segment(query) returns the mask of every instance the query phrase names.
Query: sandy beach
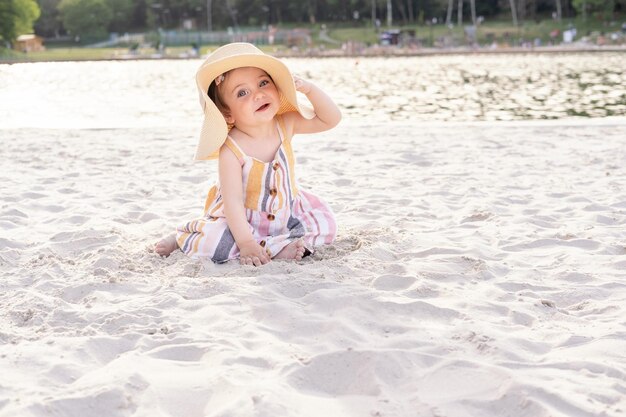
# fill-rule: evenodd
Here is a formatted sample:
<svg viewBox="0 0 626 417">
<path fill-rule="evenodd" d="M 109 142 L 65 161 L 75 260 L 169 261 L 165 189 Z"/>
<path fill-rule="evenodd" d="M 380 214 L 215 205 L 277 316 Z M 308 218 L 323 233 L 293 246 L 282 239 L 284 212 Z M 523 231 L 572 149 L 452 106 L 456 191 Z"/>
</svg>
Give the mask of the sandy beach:
<svg viewBox="0 0 626 417">
<path fill-rule="evenodd" d="M 155 242 L 178 224 L 201 213 L 206 190 L 216 177 L 215 163 L 191 161 L 197 137 L 196 125 L 182 129 L 0 129 L 2 169 L 0 181 L 0 417 L 236 416 L 553 417 L 623 416 L 626 409 L 626 118 L 539 122 L 442 123 L 345 121 L 332 132 L 294 139 L 301 185 L 326 198 L 338 216 L 338 241 L 301 262 L 273 262 L 260 268 L 190 260 L 179 252 L 164 260 L 151 251 Z"/>
</svg>

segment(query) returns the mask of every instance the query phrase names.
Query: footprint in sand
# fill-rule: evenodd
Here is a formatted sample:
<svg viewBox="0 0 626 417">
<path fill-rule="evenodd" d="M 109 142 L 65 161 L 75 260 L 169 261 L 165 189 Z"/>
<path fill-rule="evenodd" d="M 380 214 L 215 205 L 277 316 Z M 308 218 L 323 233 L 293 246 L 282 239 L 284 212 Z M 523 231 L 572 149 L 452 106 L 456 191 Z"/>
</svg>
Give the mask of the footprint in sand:
<svg viewBox="0 0 626 417">
<path fill-rule="evenodd" d="M 208 350 L 207 348 L 191 345 L 179 345 L 177 346 L 165 346 L 157 348 L 148 353 L 148 355 L 155 358 L 175 361 L 192 362 L 197 362 L 206 354 Z"/>
<path fill-rule="evenodd" d="M 292 385 L 303 392 L 318 392 L 325 395 L 351 395 L 374 396 L 380 393 L 380 382 L 377 374 L 381 371 L 378 366 L 379 353 L 371 352 L 343 351 L 345 352 L 333 352 L 316 356 L 307 362 L 306 366 L 297 369 L 289 375 Z"/>
<path fill-rule="evenodd" d="M 350 235 L 344 237 L 340 237 L 332 244 L 319 247 L 315 252 L 314 257 L 316 260 L 329 259 L 341 257 L 358 250 L 363 246 L 363 241 L 358 236 Z"/>
<path fill-rule="evenodd" d="M 482 212 L 476 212 L 465 218 L 460 222 L 462 223 L 473 222 L 484 221 L 490 219 L 493 215 L 492 213 L 484 211 L 480 211 Z"/>
<path fill-rule="evenodd" d="M 392 291 L 403 290 L 408 288 L 416 282 L 416 278 L 407 276 L 397 275 L 383 275 L 376 278 L 373 282 L 373 287 L 379 290 L 388 291 Z"/>
</svg>

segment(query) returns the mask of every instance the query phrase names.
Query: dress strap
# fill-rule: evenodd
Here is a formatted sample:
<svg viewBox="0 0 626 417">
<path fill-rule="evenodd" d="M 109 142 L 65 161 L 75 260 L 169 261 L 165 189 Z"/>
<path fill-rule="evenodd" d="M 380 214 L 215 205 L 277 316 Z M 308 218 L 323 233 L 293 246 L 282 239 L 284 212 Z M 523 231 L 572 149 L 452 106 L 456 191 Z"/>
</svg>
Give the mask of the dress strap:
<svg viewBox="0 0 626 417">
<path fill-rule="evenodd" d="M 236 142 L 229 136 L 227 136 L 227 140 L 226 138 L 225 144 L 236 156 L 242 165 L 243 165 L 244 161 L 244 158 L 246 155 Z"/>
</svg>

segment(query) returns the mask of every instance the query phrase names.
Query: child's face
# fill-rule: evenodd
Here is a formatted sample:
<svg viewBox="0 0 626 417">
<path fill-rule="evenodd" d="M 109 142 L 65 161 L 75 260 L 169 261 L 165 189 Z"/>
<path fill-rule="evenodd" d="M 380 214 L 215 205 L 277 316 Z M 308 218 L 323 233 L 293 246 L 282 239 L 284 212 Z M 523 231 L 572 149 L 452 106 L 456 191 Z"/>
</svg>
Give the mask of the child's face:
<svg viewBox="0 0 626 417">
<path fill-rule="evenodd" d="M 255 124 L 272 120 L 278 111 L 280 103 L 280 96 L 277 88 L 272 80 L 265 71 L 254 67 L 244 67 L 230 71 L 220 87 L 220 97 L 229 110 L 225 114 L 226 122 L 234 124 Z"/>
</svg>

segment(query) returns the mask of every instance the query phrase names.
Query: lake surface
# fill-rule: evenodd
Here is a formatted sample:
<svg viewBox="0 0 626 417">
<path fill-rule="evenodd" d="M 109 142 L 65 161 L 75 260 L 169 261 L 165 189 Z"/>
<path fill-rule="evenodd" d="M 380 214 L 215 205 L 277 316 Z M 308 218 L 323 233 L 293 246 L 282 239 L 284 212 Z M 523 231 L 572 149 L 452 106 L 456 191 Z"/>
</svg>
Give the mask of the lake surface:
<svg viewBox="0 0 626 417">
<path fill-rule="evenodd" d="M 310 79 L 327 90 L 343 109 L 345 118 L 382 122 L 396 120 L 429 121 L 478 121 L 582 118 L 626 115 L 626 53 L 580 53 L 557 55 L 524 54 L 373 58 L 284 59 L 293 72 Z M 65 128 L 94 128 L 198 126 L 201 115 L 194 77 L 202 59 L 192 60 L 119 61 L 0 64 L 0 128 L 44 127 Z"/>
</svg>

